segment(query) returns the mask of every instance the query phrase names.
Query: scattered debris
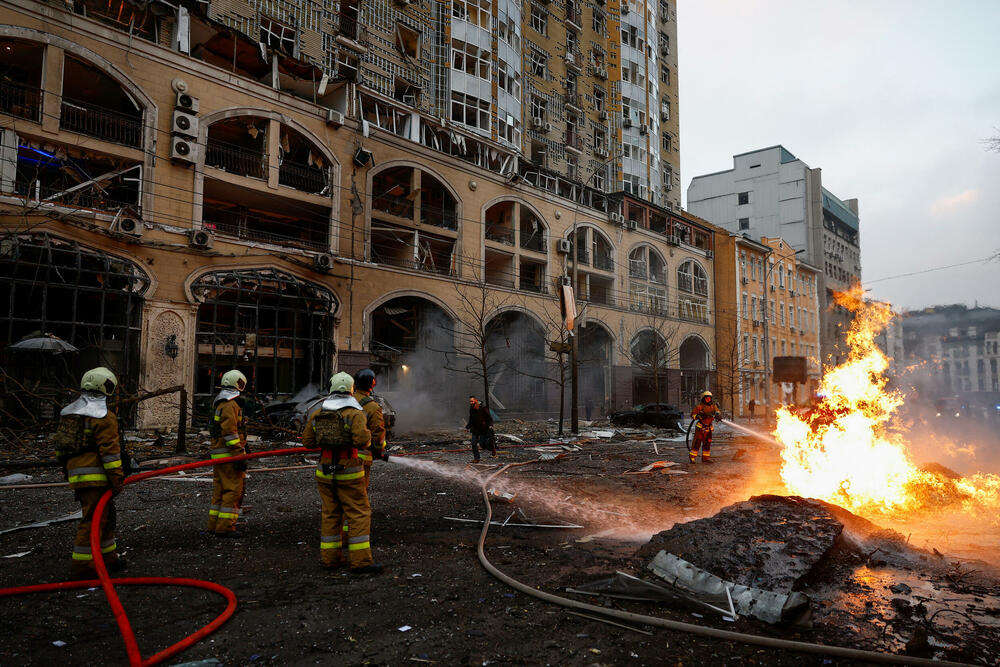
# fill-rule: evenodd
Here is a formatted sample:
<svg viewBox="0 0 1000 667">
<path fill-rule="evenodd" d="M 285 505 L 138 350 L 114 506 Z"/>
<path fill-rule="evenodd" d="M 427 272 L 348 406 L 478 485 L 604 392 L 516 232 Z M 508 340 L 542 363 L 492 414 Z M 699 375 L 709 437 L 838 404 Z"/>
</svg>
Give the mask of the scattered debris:
<svg viewBox="0 0 1000 667">
<path fill-rule="evenodd" d="M 401 632 L 406 632 L 412 629 L 412 627 L 408 625 L 404 625 L 402 626 L 397 629 Z"/>
<path fill-rule="evenodd" d="M 628 475 L 651 473 L 656 470 L 666 471 L 665 469 L 680 465 L 679 463 L 671 461 L 656 461 L 645 466 L 637 470 L 626 471 L 622 473 Z"/>
<path fill-rule="evenodd" d="M 548 524 L 516 523 L 510 523 L 495 521 L 491 521 L 489 525 L 516 527 L 540 528 L 555 529 L 580 529 L 585 527 L 581 525 L 571 524 L 556 525 Z M 474 519 L 470 519 L 451 517 L 442 517 L 446 520 L 482 524 L 484 520 Z"/>
<path fill-rule="evenodd" d="M 82 516 L 82 511 L 78 510 L 70 514 L 42 521 L 6 529 L 0 531 L 0 535 L 23 530 L 45 527 L 52 525 L 80 519 Z"/>
<path fill-rule="evenodd" d="M 7 559 L 14 558 L 19 558 L 27 555 L 31 553 L 32 550 L 28 549 L 30 550 L 22 552 L 12 554 L 5 556 L 3 557 Z"/>
<path fill-rule="evenodd" d="M 686 591 L 668 583 L 650 582 L 620 571 L 612 577 L 601 579 L 573 588 L 566 588 L 567 592 L 585 595 L 606 597 L 620 599 L 659 602 L 665 602 L 683 608 L 693 608 L 725 615 L 734 613 L 728 605 L 723 608 L 693 597 Z"/>
<path fill-rule="evenodd" d="M 516 493 L 499 491 L 494 488 L 490 488 L 487 492 L 491 501 L 509 503 L 513 503 L 515 498 Z"/>
<path fill-rule="evenodd" d="M 520 444 L 524 444 L 524 440 L 522 438 L 509 434 L 502 434 L 498 433 L 495 438 L 501 439 Z"/>
<path fill-rule="evenodd" d="M 18 473 L 0 477 L 0 484 L 4 485 L 30 482 L 33 478 L 29 475 Z"/>
<path fill-rule="evenodd" d="M 646 635 L 652 635 L 652 632 L 621 623 L 616 622 L 602 617 L 573 611 L 567 612 L 572 615 L 600 622 Z"/>
</svg>

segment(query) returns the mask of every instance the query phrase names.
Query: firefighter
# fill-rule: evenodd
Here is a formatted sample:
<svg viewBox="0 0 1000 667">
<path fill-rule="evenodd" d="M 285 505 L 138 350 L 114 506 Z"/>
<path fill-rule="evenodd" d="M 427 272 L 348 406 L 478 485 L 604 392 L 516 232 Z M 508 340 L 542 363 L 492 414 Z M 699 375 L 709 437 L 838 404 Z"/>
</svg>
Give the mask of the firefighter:
<svg viewBox="0 0 1000 667">
<path fill-rule="evenodd" d="M 212 440 L 211 458 L 217 463 L 213 466 L 213 490 L 207 530 L 218 537 L 239 537 L 236 527 L 244 494 L 244 484 L 247 466 L 246 461 L 226 462 L 228 458 L 246 453 L 246 424 L 240 404 L 236 400 L 246 388 L 248 378 L 241 372 L 235 369 L 227 372 L 222 376 L 220 390 L 214 401 L 214 414 L 210 429 Z"/>
<path fill-rule="evenodd" d="M 115 392 L 118 382 L 113 372 L 103 367 L 97 367 L 84 374 L 81 381 L 81 396 L 61 411 L 58 429 L 53 438 L 57 456 L 76 498 L 80 502 L 82 515 L 75 538 L 70 575 L 70 579 L 87 579 L 97 577 L 91 549 L 91 533 L 93 516 L 98 502 L 109 488 L 115 496 L 121 491 L 124 478 L 117 417 L 108 407 L 106 399 Z M 114 572 L 125 569 L 125 561 L 118 557 L 115 534 L 116 522 L 116 509 L 112 500 L 107 506 L 100 525 L 100 548 L 108 570 Z"/>
<path fill-rule="evenodd" d="M 374 563 L 370 543 L 371 513 L 366 484 L 364 463 L 358 454 L 372 442 L 364 411 L 353 395 L 354 381 L 350 374 L 341 371 L 331 378 L 330 394 L 308 418 L 302 434 L 303 445 L 310 448 L 319 447 L 321 454 L 316 472 L 317 484 L 321 499 L 321 530 L 320 553 L 322 566 L 331 569 L 344 565 L 344 539 L 346 535 L 347 565 L 353 574 L 377 574 L 384 570 L 382 566 Z M 346 524 L 348 528 L 345 534 L 342 527 Z"/>
<path fill-rule="evenodd" d="M 353 395 L 366 415 L 368 429 L 371 433 L 371 439 L 370 446 L 364 450 L 359 450 L 359 456 L 363 461 L 365 469 L 365 485 L 367 490 L 370 484 L 370 471 L 374 459 L 381 459 L 386 446 L 386 432 L 382 407 L 372 395 L 376 382 L 375 373 L 370 369 L 363 369 L 354 376 L 354 390 Z"/>
<path fill-rule="evenodd" d="M 695 462 L 700 448 L 703 463 L 713 463 L 710 456 L 714 420 L 718 415 L 719 411 L 713 400 L 711 391 L 706 391 L 701 394 L 701 401 L 696 405 L 691 414 L 692 419 L 697 419 L 695 434 L 689 454 L 691 463 Z"/>
</svg>

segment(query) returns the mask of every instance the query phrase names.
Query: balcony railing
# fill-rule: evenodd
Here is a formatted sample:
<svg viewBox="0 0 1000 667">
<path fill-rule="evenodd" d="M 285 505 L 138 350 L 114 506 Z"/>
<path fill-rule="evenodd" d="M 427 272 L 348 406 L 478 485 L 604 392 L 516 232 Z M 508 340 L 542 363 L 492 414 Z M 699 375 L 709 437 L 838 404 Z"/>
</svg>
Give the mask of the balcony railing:
<svg viewBox="0 0 1000 667">
<path fill-rule="evenodd" d="M 576 249 L 576 261 L 577 261 L 583 264 L 590 264 L 590 254 L 585 248 L 578 246 Z"/>
<path fill-rule="evenodd" d="M 563 95 L 563 100 L 565 105 L 571 106 L 577 109 L 582 109 L 579 92 L 574 91 L 566 91 Z"/>
<path fill-rule="evenodd" d="M 284 160 L 279 168 L 279 184 L 313 194 L 326 194 L 329 189 L 329 170 Z"/>
<path fill-rule="evenodd" d="M 237 222 L 213 222 L 206 219 L 205 226 L 210 229 L 214 229 L 216 233 L 234 236 L 241 239 L 278 245 L 291 245 L 304 247 L 317 250 L 323 250 L 328 249 L 329 245 L 326 241 L 291 236 L 255 229 L 252 224 Z"/>
<path fill-rule="evenodd" d="M 344 35 L 357 42 L 360 35 L 360 25 L 355 15 L 345 12 L 338 12 L 339 24 L 339 30 L 340 34 Z"/>
<path fill-rule="evenodd" d="M 140 211 L 138 189 L 134 192 L 134 196 L 127 199 L 116 199 L 111 197 L 99 188 L 84 188 L 65 195 L 55 197 L 67 189 L 61 186 L 46 185 L 38 181 L 16 182 L 15 193 L 25 197 L 31 201 L 47 202 L 54 205 L 101 211 L 117 211 L 126 207 Z"/>
<path fill-rule="evenodd" d="M 514 245 L 514 233 L 513 229 L 504 227 L 487 225 L 485 231 L 485 236 L 487 240 L 501 243 L 507 245 Z"/>
<path fill-rule="evenodd" d="M 606 255 L 595 254 L 594 261 L 594 267 L 601 270 L 610 271 L 614 270 L 614 261 L 612 256 Z"/>
<path fill-rule="evenodd" d="M 413 199 L 405 197 L 397 197 L 389 195 L 382 195 L 373 198 L 372 205 L 372 210 L 382 212 L 397 217 L 413 220 L 415 205 Z"/>
<path fill-rule="evenodd" d="M 521 279 L 520 290 L 541 294 L 548 294 L 547 286 L 544 284 L 532 281 L 528 281 Z"/>
<path fill-rule="evenodd" d="M 79 133 L 114 143 L 137 148 L 142 146 L 142 117 L 128 115 L 100 107 L 83 101 L 73 100 L 64 97 L 62 102 L 60 124 L 61 129 Z"/>
<path fill-rule="evenodd" d="M 521 235 L 521 248 L 537 252 L 545 253 L 545 234 L 537 232 L 532 234 L 526 233 L 522 228 Z"/>
<path fill-rule="evenodd" d="M 0 113 L 37 122 L 40 120 L 41 108 L 41 89 L 34 87 L 26 86 L 18 83 L 7 81 L 0 81 Z"/>
<path fill-rule="evenodd" d="M 236 175 L 265 180 L 267 168 L 267 154 L 263 152 L 257 152 L 215 140 L 208 139 L 205 162 L 207 166 L 219 168 Z"/>
<path fill-rule="evenodd" d="M 403 256 L 383 255 L 373 248 L 371 253 L 373 262 L 386 265 L 444 275 L 452 275 L 452 271 L 449 265 L 442 266 L 434 265 L 416 260 L 410 256 L 401 257 Z"/>
</svg>

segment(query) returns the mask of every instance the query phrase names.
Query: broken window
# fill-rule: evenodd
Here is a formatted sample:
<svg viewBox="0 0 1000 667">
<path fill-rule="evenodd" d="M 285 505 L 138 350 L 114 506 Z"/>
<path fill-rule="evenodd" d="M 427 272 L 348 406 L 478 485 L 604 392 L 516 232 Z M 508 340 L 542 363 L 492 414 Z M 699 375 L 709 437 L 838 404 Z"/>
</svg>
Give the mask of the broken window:
<svg viewBox="0 0 1000 667">
<path fill-rule="evenodd" d="M 533 119 L 539 119 L 543 122 L 547 117 L 547 113 L 548 105 L 545 99 L 536 95 L 532 95 L 530 99 L 530 114 Z"/>
<path fill-rule="evenodd" d="M 248 116 L 220 120 L 209 127 L 205 161 L 206 166 L 215 167 L 236 175 L 266 180 L 268 159 L 266 134 L 270 122 L 264 118 Z"/>
<path fill-rule="evenodd" d="M 121 382 L 123 393 L 138 391 L 139 363 L 139 345 L 144 297 L 150 283 L 149 276 L 135 263 L 49 234 L 38 233 L 5 236 L 0 242 L 0 349 L 24 339 L 55 336 L 76 348 L 77 352 L 56 355 L 49 353 L 7 350 L 0 379 L 0 419 L 27 422 L 55 417 L 59 408 L 76 391 L 81 373 L 96 366 L 105 366 L 113 370 Z M 132 415 L 132 407 L 119 416 L 128 421 Z"/>
<path fill-rule="evenodd" d="M 544 223 L 529 209 L 525 205 L 520 205 L 520 217 L 519 226 L 520 242 L 519 244 L 521 248 L 544 253 L 546 250 L 545 240 L 546 236 Z"/>
<path fill-rule="evenodd" d="M 486 240 L 492 241 L 512 246 L 514 245 L 514 230 L 513 223 L 516 203 L 507 201 L 498 203 L 490 207 L 484 214 L 484 232 Z"/>
<path fill-rule="evenodd" d="M 649 246 L 640 246 L 632 251 L 629 255 L 629 287 L 630 309 L 635 311 L 663 315 L 667 314 L 666 265 L 662 257 Z"/>
<path fill-rule="evenodd" d="M 67 3 L 71 10 L 117 29 L 125 31 L 132 35 L 151 41 L 157 42 L 157 15 L 154 11 L 151 3 L 135 2 L 128 0 L 78 0 L 71 3 Z"/>
<path fill-rule="evenodd" d="M 297 53 L 297 32 L 296 28 L 286 23 L 281 22 L 266 16 L 260 16 L 260 41 L 267 46 L 281 51 L 294 57 Z"/>
<path fill-rule="evenodd" d="M 247 241 L 296 246 L 317 250 L 327 250 L 330 245 L 330 208 L 290 199 L 265 191 L 242 187 L 207 177 L 204 182 L 204 202 L 202 216 L 204 228 Z"/>
<path fill-rule="evenodd" d="M 287 126 L 281 126 L 279 146 L 279 184 L 305 192 L 324 196 L 330 193 L 330 168 L 321 152 L 302 134 Z"/>
<path fill-rule="evenodd" d="M 489 51 L 482 49 L 477 45 L 459 40 L 452 39 L 452 68 L 486 80 L 491 80 L 491 55 Z"/>
<path fill-rule="evenodd" d="M 459 19 L 464 20 L 487 30 L 491 30 L 491 4 L 490 0 L 452 0 L 452 16 Z"/>
<path fill-rule="evenodd" d="M 452 92 L 451 119 L 456 122 L 489 131 L 490 127 L 490 102 L 458 92 Z"/>
<path fill-rule="evenodd" d="M 606 24 L 607 20 L 605 14 L 600 10 L 595 7 L 593 10 L 592 21 L 592 28 L 594 32 L 600 35 L 607 35 Z"/>
<path fill-rule="evenodd" d="M 487 322 L 487 356 L 492 367 L 491 407 L 502 410 L 536 410 L 544 396 L 545 358 L 546 343 L 544 330 L 533 317 L 519 311 L 505 311 Z"/>
<path fill-rule="evenodd" d="M 498 134 L 499 138 L 514 146 L 519 146 L 521 142 L 521 134 L 520 123 L 513 115 L 507 114 L 498 118 Z"/>
<path fill-rule="evenodd" d="M 603 88 L 595 86 L 594 91 L 594 102 L 595 110 L 602 112 L 606 110 L 606 93 Z"/>
<path fill-rule="evenodd" d="M 33 202 L 111 212 L 129 209 L 138 214 L 141 210 L 142 165 L 134 161 L 100 154 L 92 150 L 84 150 L 72 146 L 54 145 L 21 138 L 18 143 L 16 174 L 13 193 Z"/>
<path fill-rule="evenodd" d="M 197 355 L 195 395 L 200 414 L 207 415 L 222 374 L 231 369 L 239 369 L 248 377 L 250 393 L 262 402 L 286 399 L 311 386 L 315 394 L 324 393 L 334 354 L 334 318 L 338 305 L 337 297 L 325 287 L 304 281 L 278 268 L 210 272 L 201 276 L 191 286 L 192 294 L 199 305 L 196 331 Z"/>
<path fill-rule="evenodd" d="M 143 138 L 143 109 L 131 94 L 112 78 L 99 69 L 73 57 L 66 55 L 64 63 L 63 84 L 60 123 L 61 129 L 136 148 L 141 147 Z"/>
<path fill-rule="evenodd" d="M 679 267 L 677 272 L 678 288 L 682 291 L 704 296 L 708 296 L 708 280 L 707 275 L 702 267 L 692 260 L 688 260 Z"/>
<path fill-rule="evenodd" d="M 548 55 L 533 47 L 529 52 L 529 69 L 534 76 L 544 77 L 546 76 L 548 60 Z"/>
<path fill-rule="evenodd" d="M 484 255 L 484 273 L 483 278 L 485 283 L 489 285 L 510 288 L 514 288 L 514 257 L 508 252 L 499 251 L 491 248 L 486 248 Z"/>
<path fill-rule="evenodd" d="M 545 7 L 532 2 L 530 12 L 530 25 L 535 31 L 544 36 L 547 36 L 547 25 L 548 13 Z"/>
<path fill-rule="evenodd" d="M 8 39 L 0 39 L 0 113 L 37 122 L 41 120 L 41 81 L 45 46 L 39 43 Z"/>
<path fill-rule="evenodd" d="M 405 56 L 415 59 L 419 57 L 420 45 L 420 32 L 404 23 L 396 22 L 395 46 Z"/>
</svg>

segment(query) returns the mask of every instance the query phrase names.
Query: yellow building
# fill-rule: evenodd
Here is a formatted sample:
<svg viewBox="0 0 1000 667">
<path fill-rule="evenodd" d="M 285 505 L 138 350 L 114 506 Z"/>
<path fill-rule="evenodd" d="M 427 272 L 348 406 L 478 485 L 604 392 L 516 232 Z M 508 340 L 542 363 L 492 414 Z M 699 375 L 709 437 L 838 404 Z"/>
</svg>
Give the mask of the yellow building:
<svg viewBox="0 0 1000 667">
<path fill-rule="evenodd" d="M 432 64 L 458 80 L 457 61 L 425 59 L 427 42 L 444 45 L 422 6 L 396 3 L 270 13 L 262 3 L 115 4 L 82 0 L 66 3 L 28 1 L 0 8 L 0 44 L 6 74 L 0 84 L 0 352 L 21 377 L 5 376 L 0 408 L 14 417 L 51 412 L 58 392 L 19 403 L 14 392 L 26 378 L 36 387 L 71 386 L 70 376 L 99 363 L 117 370 L 127 392 L 185 385 L 202 411 L 222 371 L 237 366 L 251 378 L 254 399 L 264 404 L 321 389 L 333 369 L 377 368 L 380 388 L 409 406 L 426 399 L 451 419 L 477 380 L 447 368 L 467 366 L 477 326 L 493 363 L 491 401 L 510 413 L 553 414 L 558 404 L 558 358 L 548 350 L 560 337 L 558 287 L 576 275 L 582 407 L 588 401 L 597 413 L 648 397 L 647 375 L 659 366 L 670 379 L 658 396 L 676 402 L 713 382 L 713 234 L 696 219 L 629 195 L 565 178 L 533 182 L 520 144 L 483 132 L 441 118 L 437 85 Z M 61 367 L 39 367 L 6 346 L 36 334 L 55 334 L 78 348 Z M 176 397 L 146 401 L 134 419 L 142 427 L 166 427 L 176 420 Z M 419 58 L 375 59 L 388 33 L 399 36 L 401 55 L 414 45 L 406 25 L 420 33 Z M 665 353 L 650 354 L 665 327 L 671 330 Z"/>
</svg>

